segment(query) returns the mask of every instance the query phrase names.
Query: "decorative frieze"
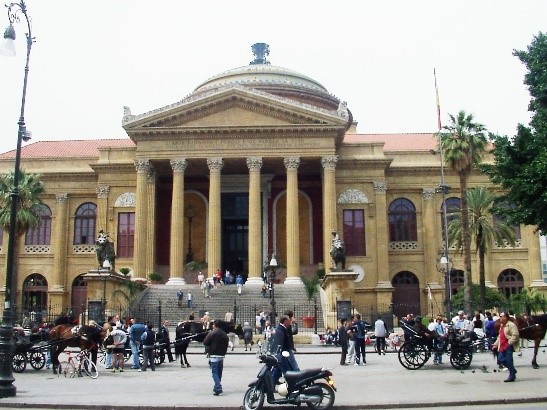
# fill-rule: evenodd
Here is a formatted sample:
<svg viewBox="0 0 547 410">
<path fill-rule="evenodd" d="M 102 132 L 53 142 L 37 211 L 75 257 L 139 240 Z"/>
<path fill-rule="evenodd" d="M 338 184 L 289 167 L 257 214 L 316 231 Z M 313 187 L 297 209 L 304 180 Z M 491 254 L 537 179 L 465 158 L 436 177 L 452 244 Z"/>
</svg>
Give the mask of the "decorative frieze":
<svg viewBox="0 0 547 410">
<path fill-rule="evenodd" d="M 210 171 L 216 170 L 220 171 L 222 169 L 223 165 L 223 159 L 221 158 L 208 158 L 207 160 L 207 164 L 209 168 Z"/>
<path fill-rule="evenodd" d="M 258 171 L 261 169 L 262 165 L 262 157 L 250 157 L 246 159 L 247 165 L 250 171 Z"/>
<path fill-rule="evenodd" d="M 387 189 L 387 182 L 385 181 L 374 181 L 373 183 L 373 187 L 375 194 L 384 194 L 385 196 Z"/>
<path fill-rule="evenodd" d="M 330 170 L 334 171 L 336 167 L 338 160 L 338 156 L 334 155 L 332 156 L 326 156 L 322 157 L 321 162 L 324 169 L 325 170 Z"/>
<path fill-rule="evenodd" d="M 79 245 L 73 245 L 73 253 L 76 254 L 91 254 L 95 253 L 95 245 L 93 244 L 83 244 Z"/>
<path fill-rule="evenodd" d="M 68 201 L 68 193 L 58 193 L 56 194 L 55 195 L 55 199 L 57 203 L 64 203 Z"/>
<path fill-rule="evenodd" d="M 149 173 L 150 163 L 149 159 L 139 159 L 134 161 L 137 173 Z"/>
<path fill-rule="evenodd" d="M 37 254 L 50 253 L 50 245 L 25 245 L 25 253 L 32 254 Z"/>
<path fill-rule="evenodd" d="M 366 204 L 369 202 L 367 197 L 364 193 L 359 190 L 355 189 L 348 189 L 339 196 L 338 200 L 338 204 Z"/>
<path fill-rule="evenodd" d="M 122 194 L 115 200 L 114 206 L 117 207 L 134 207 L 136 203 L 136 194 L 131 192 L 126 192 Z"/>
<path fill-rule="evenodd" d="M 297 170 L 299 166 L 300 162 L 300 157 L 285 157 L 284 160 L 284 164 L 287 170 Z"/>
<path fill-rule="evenodd" d="M 418 242 L 416 241 L 398 241 L 396 242 L 389 242 L 389 249 L 392 251 L 402 251 L 417 250 L 418 248 Z"/>
</svg>

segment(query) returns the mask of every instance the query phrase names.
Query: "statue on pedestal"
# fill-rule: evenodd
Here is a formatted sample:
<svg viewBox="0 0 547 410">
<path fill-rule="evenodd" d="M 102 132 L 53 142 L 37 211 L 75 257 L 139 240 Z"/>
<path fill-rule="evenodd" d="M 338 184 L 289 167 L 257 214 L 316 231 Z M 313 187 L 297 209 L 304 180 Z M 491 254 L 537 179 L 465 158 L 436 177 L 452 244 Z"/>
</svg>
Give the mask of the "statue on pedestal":
<svg viewBox="0 0 547 410">
<path fill-rule="evenodd" d="M 339 237 L 336 231 L 332 231 L 332 237 L 330 254 L 333 262 L 332 270 L 338 270 L 338 263 L 341 263 L 342 270 L 345 270 L 345 264 L 346 260 L 345 249 L 343 241 Z"/>
<path fill-rule="evenodd" d="M 109 241 L 109 234 L 100 229 L 95 245 L 95 250 L 99 267 L 99 269 L 108 267 L 109 270 L 115 271 L 115 255 L 113 242 Z M 105 265 L 105 261 L 108 261 L 109 263 Z"/>
</svg>

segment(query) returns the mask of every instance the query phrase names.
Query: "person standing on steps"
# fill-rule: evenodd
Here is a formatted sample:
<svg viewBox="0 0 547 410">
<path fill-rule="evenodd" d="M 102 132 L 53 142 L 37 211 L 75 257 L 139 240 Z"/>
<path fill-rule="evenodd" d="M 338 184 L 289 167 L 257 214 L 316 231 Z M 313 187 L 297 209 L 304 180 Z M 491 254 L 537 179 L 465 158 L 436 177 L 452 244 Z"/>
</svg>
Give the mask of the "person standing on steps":
<svg viewBox="0 0 547 410">
<path fill-rule="evenodd" d="M 183 292 L 180 288 L 176 295 L 177 296 L 178 306 L 178 307 L 182 307 L 183 299 Z"/>
<path fill-rule="evenodd" d="M 188 290 L 187 299 L 187 306 L 188 308 L 192 308 L 193 306 L 193 296 L 191 292 L 189 291 Z"/>
</svg>

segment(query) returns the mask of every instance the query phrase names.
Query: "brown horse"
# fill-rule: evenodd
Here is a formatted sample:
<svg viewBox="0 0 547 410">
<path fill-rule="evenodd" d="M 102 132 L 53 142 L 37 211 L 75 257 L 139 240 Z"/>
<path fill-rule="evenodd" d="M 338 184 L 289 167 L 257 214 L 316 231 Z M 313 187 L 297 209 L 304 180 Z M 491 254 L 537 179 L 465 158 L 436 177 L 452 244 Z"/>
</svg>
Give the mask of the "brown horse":
<svg viewBox="0 0 547 410">
<path fill-rule="evenodd" d="M 547 314 L 531 316 L 518 316 L 515 318 L 510 317 L 511 321 L 516 324 L 519 331 L 519 337 L 522 338 L 534 341 L 534 352 L 532 362 L 533 369 L 538 369 L 539 367 L 536 360 L 537 359 L 537 355 L 541 341 L 545 338 L 547 330 Z M 501 324 L 498 319 L 494 325 L 494 330 L 496 335 L 498 334 Z"/>
<path fill-rule="evenodd" d="M 86 349 L 91 351 L 92 361 L 96 364 L 98 347 L 104 338 L 106 332 L 95 326 L 84 325 L 80 326 L 74 326 L 66 324 L 59 324 L 51 329 L 49 333 L 50 341 L 50 348 L 53 373 L 57 375 L 57 370 L 59 363 L 59 355 L 68 347 L 76 347 L 82 350 Z"/>
</svg>

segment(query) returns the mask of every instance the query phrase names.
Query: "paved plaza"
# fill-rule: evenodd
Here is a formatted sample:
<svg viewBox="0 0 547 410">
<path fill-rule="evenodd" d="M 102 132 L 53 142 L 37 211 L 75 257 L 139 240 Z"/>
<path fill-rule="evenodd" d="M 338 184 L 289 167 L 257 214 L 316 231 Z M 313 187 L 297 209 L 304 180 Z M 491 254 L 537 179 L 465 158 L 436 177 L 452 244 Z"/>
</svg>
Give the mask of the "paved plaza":
<svg viewBox="0 0 547 410">
<path fill-rule="evenodd" d="M 492 404 L 538 402 L 547 402 L 545 383 L 547 379 L 547 355 L 543 346 L 538 356 L 541 369 L 535 370 L 530 365 L 532 349 L 525 349 L 521 358 L 515 355 L 516 367 L 518 371 L 516 383 L 502 383 L 508 373 L 495 371 L 495 361 L 490 353 L 479 353 L 474 355 L 471 367 L 464 371 L 455 370 L 448 363 L 448 357 L 444 357 L 445 365 L 433 366 L 432 359 L 421 369 L 412 372 L 401 367 L 396 354 L 390 353 L 383 357 L 369 351 L 366 366 L 339 366 L 339 349 L 332 347 L 298 345 L 297 361 L 302 369 L 323 366 L 332 368 L 337 389 L 335 407 L 340 409 L 349 408 L 363 408 L 440 407 L 457 404 Z M 102 368 L 96 381 L 87 377 L 68 379 L 56 376 L 47 370 L 36 371 L 30 368 L 16 375 L 17 397 L 0 399 L 0 407 L 22 408 L 97 409 L 155 409 L 214 408 L 239 409 L 248 384 L 255 378 L 260 366 L 254 353 L 248 353 L 241 347 L 229 353 L 225 361 L 223 382 L 224 394 L 217 397 L 212 394 L 212 380 L 202 346 L 189 347 L 191 368 L 180 368 L 179 363 L 166 363 L 157 367 L 156 371 L 138 372 L 127 367 L 124 373 L 112 373 Z"/>
</svg>

